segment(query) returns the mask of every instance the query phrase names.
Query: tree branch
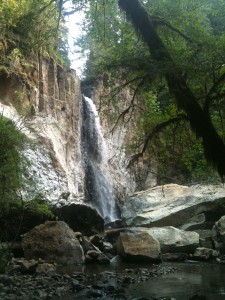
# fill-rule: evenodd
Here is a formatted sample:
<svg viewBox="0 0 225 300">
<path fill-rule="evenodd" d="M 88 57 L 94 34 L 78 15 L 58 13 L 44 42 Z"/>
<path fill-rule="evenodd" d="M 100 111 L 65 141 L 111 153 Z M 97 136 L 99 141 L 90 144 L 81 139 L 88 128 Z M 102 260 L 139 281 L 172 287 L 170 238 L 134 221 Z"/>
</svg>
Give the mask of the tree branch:
<svg viewBox="0 0 225 300">
<path fill-rule="evenodd" d="M 138 80 L 143 80 L 143 79 L 148 77 L 148 75 L 143 75 L 145 76 L 140 76 L 133 78 L 132 79 L 127 81 L 123 84 L 115 88 L 116 91 L 111 95 L 114 97 L 124 88 L 130 84 Z"/>
<path fill-rule="evenodd" d="M 130 103 L 128 107 L 119 115 L 116 121 L 114 126 L 113 127 L 110 131 L 111 132 L 113 132 L 117 126 L 120 120 L 123 119 L 123 122 L 125 122 L 125 115 L 129 113 L 130 109 L 134 107 L 134 101 L 137 94 L 141 87 L 145 83 L 146 79 L 150 76 L 147 75 L 143 77 L 140 77 L 138 78 L 142 80 L 140 81 L 135 89 L 135 90 Z M 128 85 L 128 84 L 133 82 L 137 80 L 137 78 L 134 79 L 129 81 L 124 84 L 126 85 L 121 85 L 124 87 Z M 131 117 L 130 115 L 130 117 L 126 123 L 130 121 Z M 118 92 L 117 93 L 118 95 Z"/>
<path fill-rule="evenodd" d="M 176 123 L 174 124 L 181 122 L 179 121 L 185 120 L 189 121 L 189 119 L 186 115 L 182 114 L 180 114 L 175 117 L 161 123 L 155 126 L 155 127 L 151 132 L 146 138 L 144 142 L 143 148 L 142 148 L 141 152 L 138 153 L 132 156 L 128 166 L 129 167 L 135 163 L 145 152 L 150 142 L 154 137 L 155 135 L 159 133 L 163 130 L 170 125 Z"/>
<path fill-rule="evenodd" d="M 192 40 L 178 29 L 174 27 L 165 20 L 164 20 L 160 18 L 155 19 L 157 20 L 153 20 L 153 24 L 156 25 L 157 28 L 157 25 L 163 25 L 167 27 L 171 30 L 175 32 L 180 35 L 183 39 L 190 43 L 192 43 Z"/>
<path fill-rule="evenodd" d="M 204 110 L 208 115 L 209 113 L 209 109 L 210 105 L 214 99 L 215 100 L 219 98 L 218 97 L 220 98 L 221 95 L 225 95 L 224 94 L 216 95 L 212 95 L 217 92 L 217 90 L 222 83 L 225 82 L 225 73 L 223 73 L 215 82 L 209 91 L 206 97 L 204 106 Z"/>
</svg>

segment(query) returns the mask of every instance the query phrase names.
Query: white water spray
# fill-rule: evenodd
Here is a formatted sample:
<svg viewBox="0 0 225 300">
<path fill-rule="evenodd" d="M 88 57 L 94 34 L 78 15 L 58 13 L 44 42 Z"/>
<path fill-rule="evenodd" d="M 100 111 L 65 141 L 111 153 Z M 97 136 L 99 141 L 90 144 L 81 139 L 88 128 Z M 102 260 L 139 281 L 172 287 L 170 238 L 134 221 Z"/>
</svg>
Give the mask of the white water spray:
<svg viewBox="0 0 225 300">
<path fill-rule="evenodd" d="M 89 201 L 93 204 L 106 223 L 112 222 L 119 218 L 116 209 L 115 197 L 112 185 L 112 179 L 109 172 L 107 146 L 101 130 L 100 122 L 96 107 L 92 100 L 90 98 L 83 96 L 83 124 L 82 131 L 83 145 L 84 153 L 83 153 L 85 165 L 85 184 L 87 197 Z"/>
</svg>

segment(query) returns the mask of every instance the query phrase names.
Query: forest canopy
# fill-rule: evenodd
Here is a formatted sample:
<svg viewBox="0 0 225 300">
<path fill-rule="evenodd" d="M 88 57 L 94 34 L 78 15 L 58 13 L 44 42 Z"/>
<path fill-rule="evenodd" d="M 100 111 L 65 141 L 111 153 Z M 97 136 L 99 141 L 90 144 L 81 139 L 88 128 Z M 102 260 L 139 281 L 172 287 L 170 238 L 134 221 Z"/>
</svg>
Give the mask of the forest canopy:
<svg viewBox="0 0 225 300">
<path fill-rule="evenodd" d="M 137 136 L 137 158 L 147 151 L 154 151 L 159 163 L 163 162 L 162 172 L 174 176 L 177 171 L 183 173 L 185 178 L 190 180 L 203 178 L 210 180 L 213 174 L 209 172 L 210 168 L 206 161 L 217 169 L 222 178 L 225 173 L 224 118 L 225 58 L 224 45 L 225 47 L 224 21 L 225 1 L 220 0 L 216 1 L 204 0 L 197 1 L 180 0 L 148 1 L 129 0 L 109 1 L 91 1 L 86 7 L 83 27 L 84 33 L 79 42 L 83 52 L 89 50 L 89 59 L 87 63 L 85 75 L 88 79 L 100 78 L 99 74 L 110 73 L 110 81 L 106 83 L 111 86 L 120 78 L 123 87 L 127 85 L 135 95 L 125 113 L 134 114 L 140 124 Z M 151 149 L 150 141 L 154 141 L 156 147 Z"/>
</svg>

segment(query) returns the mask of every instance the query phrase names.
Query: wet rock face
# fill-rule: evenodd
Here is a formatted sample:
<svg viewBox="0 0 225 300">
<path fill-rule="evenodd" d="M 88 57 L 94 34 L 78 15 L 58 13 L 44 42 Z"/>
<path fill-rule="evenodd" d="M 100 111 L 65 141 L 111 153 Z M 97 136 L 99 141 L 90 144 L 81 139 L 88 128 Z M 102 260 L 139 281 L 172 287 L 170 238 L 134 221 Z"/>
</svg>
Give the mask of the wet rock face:
<svg viewBox="0 0 225 300">
<path fill-rule="evenodd" d="M 61 221 L 48 221 L 43 224 L 36 227 L 22 237 L 22 245 L 24 252 L 24 257 L 27 259 L 36 259 L 41 258 L 47 261 L 51 262 L 55 262 L 62 265 L 71 265 L 80 264 L 84 263 L 84 255 L 83 250 L 77 238 L 75 233 L 71 230 L 67 224 Z"/>
</svg>

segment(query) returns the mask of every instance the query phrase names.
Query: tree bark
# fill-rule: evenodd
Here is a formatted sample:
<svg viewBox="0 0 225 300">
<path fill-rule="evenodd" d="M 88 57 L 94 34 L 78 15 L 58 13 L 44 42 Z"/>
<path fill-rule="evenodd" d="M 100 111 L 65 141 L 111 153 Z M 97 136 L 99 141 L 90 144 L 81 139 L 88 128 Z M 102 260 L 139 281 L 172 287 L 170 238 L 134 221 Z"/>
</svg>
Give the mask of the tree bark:
<svg viewBox="0 0 225 300">
<path fill-rule="evenodd" d="M 197 137 L 201 137 L 206 159 L 217 169 L 220 176 L 224 179 L 225 173 L 225 145 L 221 137 L 220 137 L 212 123 L 211 119 L 208 113 L 202 109 L 193 93 L 182 76 L 181 75 L 182 73 L 176 65 L 155 29 L 150 17 L 142 5 L 141 5 L 139 0 L 119 0 L 119 7 L 124 11 L 134 27 L 141 35 L 143 40 L 148 47 L 152 58 L 162 70 L 164 67 L 164 73 L 170 93 L 173 95 L 177 104 L 178 108 L 182 109 L 187 115 L 190 121 L 191 126 Z"/>
</svg>

